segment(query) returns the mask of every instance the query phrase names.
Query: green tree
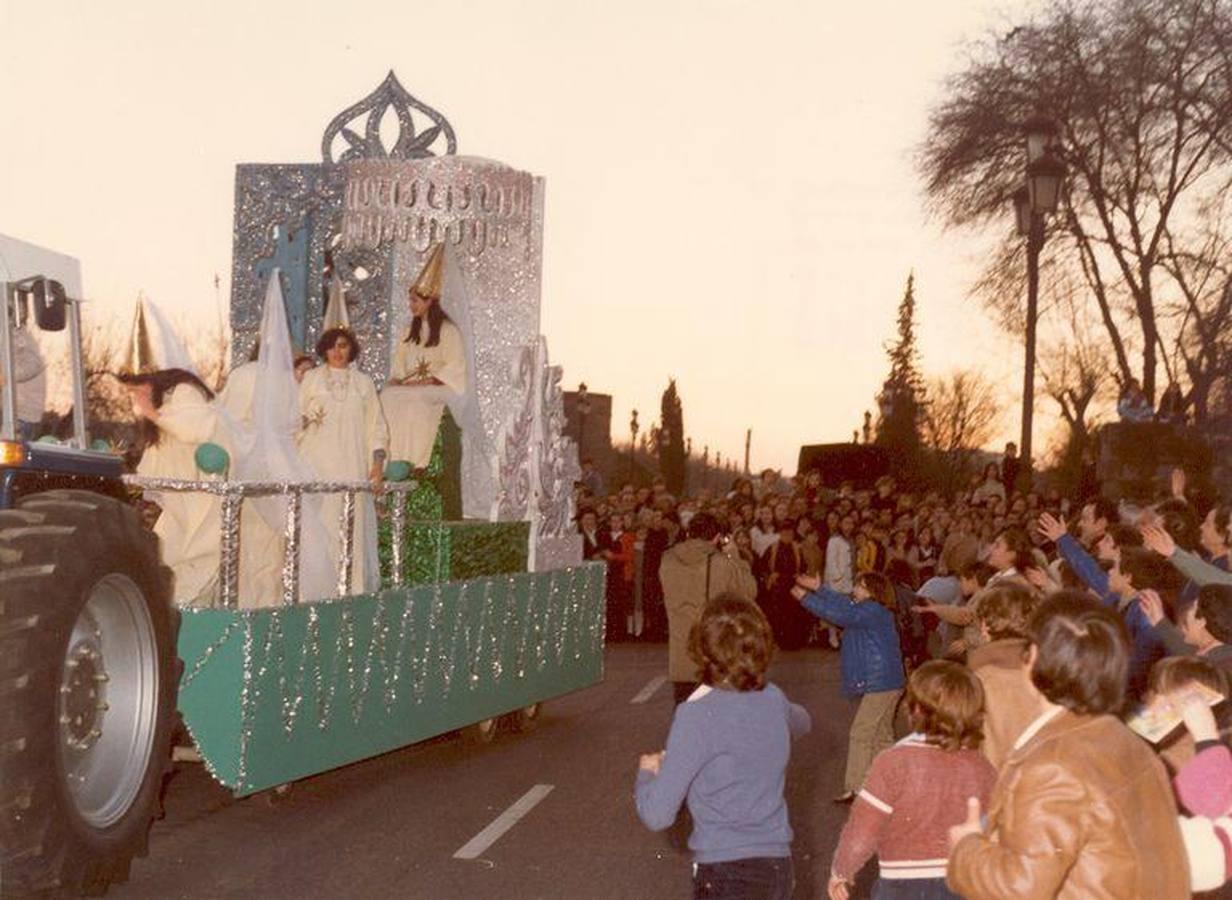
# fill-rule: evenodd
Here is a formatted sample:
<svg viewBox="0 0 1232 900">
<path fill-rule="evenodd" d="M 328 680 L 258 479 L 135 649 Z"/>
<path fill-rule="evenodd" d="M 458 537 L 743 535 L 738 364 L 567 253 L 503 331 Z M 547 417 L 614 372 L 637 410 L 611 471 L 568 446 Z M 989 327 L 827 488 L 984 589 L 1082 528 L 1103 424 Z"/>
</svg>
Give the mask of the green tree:
<svg viewBox="0 0 1232 900">
<path fill-rule="evenodd" d="M 663 393 L 661 403 L 661 426 L 658 437 L 658 449 L 660 470 L 665 480 L 668 491 L 677 497 L 683 496 L 686 486 L 686 458 L 682 406 L 674 378 L 670 379 L 668 387 Z"/>
<path fill-rule="evenodd" d="M 917 368 L 918 356 L 915 333 L 915 313 L 914 276 L 912 272 L 908 277 L 904 294 L 898 308 L 897 321 L 897 339 L 886 348 L 891 367 L 890 373 L 877 398 L 881 414 L 877 424 L 876 443 L 893 451 L 901 467 L 911 468 L 921 447 L 921 430 L 925 401 L 925 390 L 922 378 Z"/>
</svg>

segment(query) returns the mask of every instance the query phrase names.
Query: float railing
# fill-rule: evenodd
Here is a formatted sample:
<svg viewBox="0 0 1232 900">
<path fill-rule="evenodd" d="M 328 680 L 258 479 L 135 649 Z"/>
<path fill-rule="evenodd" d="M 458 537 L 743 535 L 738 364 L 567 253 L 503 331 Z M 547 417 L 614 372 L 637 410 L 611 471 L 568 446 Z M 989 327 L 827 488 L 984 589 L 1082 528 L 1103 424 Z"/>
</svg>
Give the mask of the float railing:
<svg viewBox="0 0 1232 900">
<path fill-rule="evenodd" d="M 300 601 L 299 566 L 304 496 L 342 493 L 343 502 L 338 525 L 342 537 L 337 580 L 337 598 L 349 594 L 354 554 L 356 495 L 364 493 L 404 495 L 417 488 L 415 481 L 383 482 L 379 488 L 367 481 L 326 481 L 304 482 L 194 480 L 125 475 L 124 482 L 130 487 L 152 492 L 202 493 L 220 497 L 220 517 L 219 606 L 238 609 L 241 511 L 244 500 L 267 497 L 287 497 L 284 525 L 284 547 L 282 574 L 282 605 L 297 605 Z M 390 509 L 392 565 L 389 580 L 395 586 L 402 586 L 406 581 L 403 537 L 406 529 L 406 510 L 403 496 Z"/>
</svg>

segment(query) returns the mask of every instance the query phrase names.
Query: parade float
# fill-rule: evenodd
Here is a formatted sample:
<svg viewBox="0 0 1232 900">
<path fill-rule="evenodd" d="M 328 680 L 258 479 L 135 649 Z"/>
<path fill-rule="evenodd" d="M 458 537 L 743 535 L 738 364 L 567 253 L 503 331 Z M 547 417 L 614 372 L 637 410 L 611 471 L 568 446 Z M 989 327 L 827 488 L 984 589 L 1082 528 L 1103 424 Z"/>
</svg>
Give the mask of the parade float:
<svg viewBox="0 0 1232 900">
<path fill-rule="evenodd" d="M 572 487 L 578 473 L 575 447 L 564 437 L 559 368 L 550 366 L 539 326 L 544 180 L 492 160 L 457 155 L 454 131 L 444 117 L 406 92 L 391 73 L 373 94 L 339 114 L 324 131 L 320 163 L 237 167 L 231 305 L 232 359 L 245 359 L 256 339 L 270 278 L 278 280 L 291 340 L 301 348 L 314 346 L 332 298 L 363 345 L 360 367 L 380 385 L 388 379 L 395 341 L 408 324 L 407 290 L 438 245 L 444 252 L 444 309 L 461 330 L 469 374 L 464 390 L 451 393 L 428 462 L 381 492 L 381 588 L 361 595 L 348 591 L 356 504 L 368 483 L 247 481 L 213 475 L 179 481 L 122 476 L 118 458 L 89 441 L 80 353 L 80 272 L 73 260 L 12 241 L 0 245 L 5 309 L 0 346 L 6 361 L 16 327 L 68 330 L 74 377 L 74 434 L 63 441 L 22 441 L 14 429 L 13 373 L 0 391 L 6 415 L 0 450 L 0 896 L 15 897 L 96 893 L 127 876 L 130 858 L 143 852 L 168 763 L 176 709 L 211 775 L 237 796 L 248 795 L 460 728 L 489 739 L 500 722 L 527 724 L 545 700 L 595 683 L 602 678 L 604 567 L 584 562 L 572 523 Z M 155 540 L 128 501 L 139 493 L 198 492 L 221 498 L 220 565 L 213 604 L 178 606 Z M 280 603 L 258 609 L 245 602 L 239 573 L 243 516 L 254 499 L 272 497 L 286 510 Z M 299 581 L 302 531 L 308 505 L 325 493 L 343 496 L 337 596 L 305 601 Z"/>
</svg>

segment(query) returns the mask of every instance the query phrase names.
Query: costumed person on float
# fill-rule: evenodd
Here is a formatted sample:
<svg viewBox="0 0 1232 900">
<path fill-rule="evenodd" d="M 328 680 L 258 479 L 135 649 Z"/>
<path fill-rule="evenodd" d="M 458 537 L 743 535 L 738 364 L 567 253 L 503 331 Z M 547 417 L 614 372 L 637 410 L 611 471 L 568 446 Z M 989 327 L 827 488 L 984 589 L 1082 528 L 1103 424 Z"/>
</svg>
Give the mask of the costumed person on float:
<svg viewBox="0 0 1232 900">
<path fill-rule="evenodd" d="M 467 390 L 467 365 L 462 333 L 440 305 L 444 265 L 444 244 L 438 244 L 433 247 L 421 272 L 407 292 L 413 321 L 394 350 L 389 383 L 382 392 L 381 399 L 390 429 L 390 460 L 406 460 L 414 470 L 428 466 L 446 405 Z"/>
<path fill-rule="evenodd" d="M 325 364 L 306 372 L 300 385 L 299 408 L 302 418 L 299 448 L 305 460 L 322 480 L 351 481 L 370 480 L 375 490 L 380 490 L 389 442 L 388 427 L 373 380 L 353 365 L 360 352 L 360 344 L 350 329 L 343 297 L 332 293 L 316 349 Z M 375 501 L 372 493 L 356 493 L 351 574 L 349 594 L 371 593 L 380 588 Z M 333 492 L 322 501 L 322 518 L 330 535 L 329 558 L 337 572 L 342 558 L 344 496 Z"/>
<path fill-rule="evenodd" d="M 138 302 L 126 368 L 117 376 L 127 389 L 140 426 L 143 449 L 135 474 L 155 478 L 198 480 L 204 476 L 198 463 L 214 456 L 210 469 L 218 468 L 232 439 L 218 414 L 213 394 L 194 372 L 187 353 L 157 308 L 141 297 Z M 217 587 L 221 523 L 219 498 L 204 493 L 169 491 L 147 491 L 144 496 L 162 509 L 153 530 L 160 540 L 162 561 L 174 571 L 173 595 L 178 605 L 209 604 Z M 211 453 L 197 453 L 204 446 Z M 151 334 L 150 321 L 156 326 Z"/>
<path fill-rule="evenodd" d="M 278 268 L 269 275 L 260 331 L 249 361 L 232 370 L 217 399 L 235 433 L 235 457 L 230 474 L 236 480 L 274 482 L 308 482 L 316 480 L 314 471 L 302 458 L 295 441 L 300 426 L 299 389 Z M 283 600 L 283 572 L 287 502 L 283 495 L 245 499 L 241 513 L 239 607 L 255 608 L 279 605 Z M 304 497 L 301 517 L 299 599 L 309 601 L 335 595 L 338 579 L 328 556 L 329 541 L 321 516 L 322 496 L 310 493 Z"/>
</svg>

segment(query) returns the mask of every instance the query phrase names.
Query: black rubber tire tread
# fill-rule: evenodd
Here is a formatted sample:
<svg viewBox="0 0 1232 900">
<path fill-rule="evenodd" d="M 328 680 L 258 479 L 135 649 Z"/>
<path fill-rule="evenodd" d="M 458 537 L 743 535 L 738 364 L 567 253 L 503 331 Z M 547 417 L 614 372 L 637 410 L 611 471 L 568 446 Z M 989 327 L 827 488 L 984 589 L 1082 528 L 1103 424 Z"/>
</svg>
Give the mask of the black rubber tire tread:
<svg viewBox="0 0 1232 900">
<path fill-rule="evenodd" d="M 148 851 L 148 834 L 171 763 L 170 750 L 181 666 L 176 653 L 180 616 L 172 601 L 172 572 L 160 563 L 158 539 L 142 525 L 136 509 L 113 498 L 84 491 L 54 490 L 22 498 L 14 510 L 0 510 L 0 900 L 48 900 L 105 893 L 110 884 L 127 880 L 131 859 Z M 134 803 L 123 818 L 107 830 L 96 829 L 82 820 L 68 796 L 58 750 L 57 703 L 68 639 L 93 584 L 109 573 L 123 573 L 141 588 L 148 606 L 159 651 L 160 696 L 151 759 Z"/>
</svg>

